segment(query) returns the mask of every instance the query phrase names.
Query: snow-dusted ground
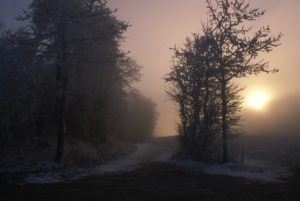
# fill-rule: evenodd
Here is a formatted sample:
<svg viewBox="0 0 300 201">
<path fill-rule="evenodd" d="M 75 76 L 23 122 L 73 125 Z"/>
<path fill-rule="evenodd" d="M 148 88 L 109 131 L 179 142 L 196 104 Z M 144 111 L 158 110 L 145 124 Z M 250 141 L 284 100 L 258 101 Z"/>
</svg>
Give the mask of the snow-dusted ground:
<svg viewBox="0 0 300 201">
<path fill-rule="evenodd" d="M 147 143 L 141 143 L 136 145 L 136 151 L 129 155 L 119 159 L 110 162 L 110 163 L 102 165 L 97 167 L 89 168 L 74 168 L 64 169 L 62 168 L 57 171 L 45 171 L 41 173 L 36 173 L 25 176 L 24 181 L 26 183 L 37 183 L 41 184 L 66 182 L 73 181 L 86 176 L 97 175 L 101 175 L 105 174 L 112 173 L 126 172 L 131 171 L 137 168 L 142 164 L 148 162 L 165 162 L 171 159 L 171 158 L 176 151 L 178 147 L 176 139 L 170 139 L 168 140 L 154 140 Z"/>
<path fill-rule="evenodd" d="M 265 161 L 246 160 L 243 165 L 229 163 L 220 165 L 210 164 L 200 162 L 184 160 L 170 160 L 172 156 L 176 151 L 178 147 L 178 144 L 175 138 L 169 138 L 161 140 L 155 140 L 145 143 L 137 144 L 136 151 L 133 153 L 124 157 L 110 162 L 110 163 L 96 167 L 90 168 L 64 168 L 52 163 L 45 163 L 35 167 L 39 171 L 30 171 L 35 173 L 27 174 L 24 178 L 24 184 L 33 183 L 43 184 L 50 183 L 70 182 L 86 176 L 109 174 L 132 171 L 139 167 L 146 162 L 165 162 L 185 167 L 194 170 L 204 172 L 209 174 L 224 175 L 246 178 L 250 180 L 254 180 L 264 182 L 281 182 L 283 178 L 290 176 L 290 174 L 287 169 L 280 167 L 275 167 L 264 162 Z"/>
<path fill-rule="evenodd" d="M 291 176 L 289 171 L 283 167 L 273 167 L 267 164 L 262 161 L 250 160 L 246 160 L 244 164 L 240 165 L 231 163 L 221 164 L 209 164 L 196 161 L 192 161 L 182 160 L 180 161 L 174 161 L 174 163 L 182 166 L 191 168 L 194 170 L 196 170 L 210 174 L 220 175 L 224 175 L 238 177 L 242 177 L 251 180 L 262 182 L 283 182 L 285 178 Z"/>
</svg>

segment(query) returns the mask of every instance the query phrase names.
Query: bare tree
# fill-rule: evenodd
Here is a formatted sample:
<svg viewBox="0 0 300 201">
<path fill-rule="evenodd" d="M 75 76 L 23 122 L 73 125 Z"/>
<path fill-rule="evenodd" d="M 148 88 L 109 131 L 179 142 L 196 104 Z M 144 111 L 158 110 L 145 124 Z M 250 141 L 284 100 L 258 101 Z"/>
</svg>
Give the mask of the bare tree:
<svg viewBox="0 0 300 201">
<path fill-rule="evenodd" d="M 184 48 L 180 49 L 174 47 L 174 63 L 170 73 L 166 76 L 166 81 L 171 83 L 172 87 L 168 94 L 179 104 L 179 110 L 181 121 L 179 127 L 179 131 L 182 135 L 183 149 L 190 153 L 196 154 L 203 153 L 208 146 L 209 139 L 214 139 L 216 134 L 221 131 L 222 145 L 222 162 L 228 162 L 228 137 L 230 133 L 232 134 L 239 120 L 238 112 L 241 110 L 241 104 L 242 100 L 239 94 L 241 89 L 236 85 L 231 82 L 236 78 L 245 77 L 250 74 L 257 74 L 263 72 L 277 72 L 277 69 L 270 69 L 268 61 L 256 59 L 260 52 L 270 52 L 279 45 L 282 34 L 272 36 L 269 26 L 260 28 L 251 36 L 252 30 L 242 25 L 247 21 L 253 21 L 262 16 L 265 12 L 258 9 L 251 9 L 249 5 L 243 0 L 215 0 L 213 1 L 207 0 L 209 18 L 207 23 L 203 25 L 203 36 L 193 34 L 193 39 L 187 38 Z M 198 159 L 202 157 L 197 156 L 193 158 Z"/>
<path fill-rule="evenodd" d="M 258 54 L 262 52 L 271 52 L 273 48 L 278 46 L 281 38 L 283 34 L 279 34 L 275 36 L 272 35 L 269 26 L 263 27 L 256 31 L 250 36 L 252 29 L 244 26 L 245 22 L 250 21 L 254 21 L 258 18 L 264 15 L 265 11 L 250 8 L 250 5 L 243 0 L 212 0 L 207 0 L 209 17 L 208 22 L 210 29 L 210 34 L 214 40 L 214 51 L 215 49 L 214 59 L 217 65 L 215 67 L 214 74 L 218 80 L 221 86 L 222 108 L 222 125 L 223 147 L 223 162 L 228 162 L 228 131 L 229 127 L 228 122 L 228 114 L 229 110 L 228 105 L 228 97 L 226 90 L 230 84 L 230 81 L 235 78 L 245 77 L 250 74 L 257 74 L 263 72 L 277 72 L 277 69 L 270 69 L 268 61 L 262 60 L 257 60 Z"/>
<path fill-rule="evenodd" d="M 173 48 L 174 54 L 174 63 L 172 67 L 172 71 L 165 78 L 167 82 L 171 84 L 171 89 L 168 93 L 171 98 L 179 105 L 179 112 L 181 120 L 179 127 L 179 131 L 181 138 L 183 153 L 187 158 L 193 158 L 198 160 L 209 159 L 207 152 L 209 149 L 209 143 L 212 139 L 214 131 L 219 124 L 218 121 L 218 89 L 217 85 L 218 83 L 213 76 L 211 55 L 213 54 L 209 35 L 202 36 L 194 33 L 192 38 L 187 38 L 184 48 Z"/>
</svg>

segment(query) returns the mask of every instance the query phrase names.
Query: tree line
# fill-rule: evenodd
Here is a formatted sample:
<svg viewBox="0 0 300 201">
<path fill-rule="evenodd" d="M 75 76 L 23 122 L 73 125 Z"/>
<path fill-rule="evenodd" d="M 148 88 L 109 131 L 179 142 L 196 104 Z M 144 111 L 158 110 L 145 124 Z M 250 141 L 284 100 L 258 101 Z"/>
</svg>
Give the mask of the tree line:
<svg viewBox="0 0 300 201">
<path fill-rule="evenodd" d="M 242 98 L 240 94 L 241 88 L 236 84 L 236 80 L 252 74 L 256 75 L 263 72 L 268 73 L 273 73 L 279 71 L 269 67 L 268 61 L 258 59 L 259 54 L 264 52 L 269 53 L 280 44 L 282 34 L 272 35 L 269 25 L 262 27 L 255 31 L 250 27 L 246 27 L 247 23 L 254 21 L 264 15 L 265 11 L 251 8 L 250 5 L 243 0 L 207 0 L 208 16 L 207 22 L 202 24 L 202 33 L 195 33 L 190 37 L 187 38 L 183 48 L 174 47 L 170 49 L 174 52 L 173 63 L 170 73 L 166 75 L 165 81 L 170 84 L 170 89 L 167 94 L 179 105 L 179 111 L 180 121 L 178 128 L 181 144 L 181 151 L 180 155 L 185 158 L 210 161 L 217 160 L 224 162 L 228 162 L 228 139 L 237 134 L 237 130 L 240 117 L 239 114 L 242 104 Z"/>
<path fill-rule="evenodd" d="M 48 148 L 54 160 L 58 163 L 62 162 L 66 143 L 74 141 L 80 141 L 98 147 L 115 140 L 134 141 L 141 141 L 150 137 L 154 127 L 157 114 L 155 110 L 155 104 L 132 87 L 132 84 L 140 79 L 140 66 L 125 52 L 120 47 L 124 39 L 123 35 L 129 26 L 127 22 L 119 20 L 114 15 L 115 11 L 109 8 L 105 0 L 33 0 L 28 9 L 17 19 L 24 22 L 22 27 L 12 30 L 1 30 L 0 43 L 0 143 L 0 160 L 3 164 L 13 160 L 20 160 Z"/>
</svg>

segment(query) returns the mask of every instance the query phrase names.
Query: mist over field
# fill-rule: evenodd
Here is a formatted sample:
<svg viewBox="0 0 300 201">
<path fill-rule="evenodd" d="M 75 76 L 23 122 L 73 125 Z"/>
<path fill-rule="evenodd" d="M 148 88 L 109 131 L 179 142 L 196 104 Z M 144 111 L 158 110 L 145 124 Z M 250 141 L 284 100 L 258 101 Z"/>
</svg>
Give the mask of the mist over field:
<svg viewBox="0 0 300 201">
<path fill-rule="evenodd" d="M 244 111 L 244 120 L 245 128 L 249 134 L 270 134 L 286 136 L 295 135 L 299 135 L 300 131 L 299 121 L 300 115 L 300 105 L 299 107 L 300 95 L 291 95 L 291 96 L 280 98 L 271 102 L 266 109 L 266 112 L 261 113 L 249 110 L 249 109 Z"/>
</svg>

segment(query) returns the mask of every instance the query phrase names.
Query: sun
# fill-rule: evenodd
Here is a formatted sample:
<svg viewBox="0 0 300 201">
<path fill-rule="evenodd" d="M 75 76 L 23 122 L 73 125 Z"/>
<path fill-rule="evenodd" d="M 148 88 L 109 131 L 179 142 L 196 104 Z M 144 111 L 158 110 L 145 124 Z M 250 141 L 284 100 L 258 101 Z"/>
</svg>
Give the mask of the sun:
<svg viewBox="0 0 300 201">
<path fill-rule="evenodd" d="M 246 101 L 246 105 L 251 108 L 257 110 L 261 110 L 265 108 L 270 98 L 267 93 L 260 91 L 256 91 L 252 93 L 248 96 L 248 97 Z"/>
</svg>

